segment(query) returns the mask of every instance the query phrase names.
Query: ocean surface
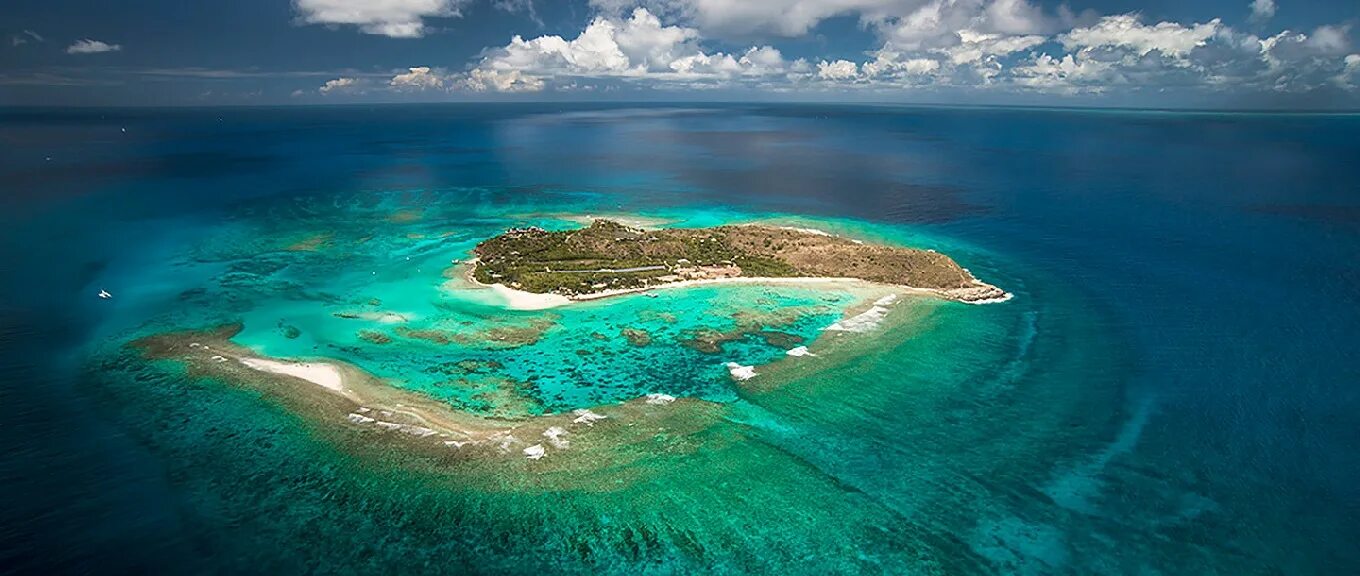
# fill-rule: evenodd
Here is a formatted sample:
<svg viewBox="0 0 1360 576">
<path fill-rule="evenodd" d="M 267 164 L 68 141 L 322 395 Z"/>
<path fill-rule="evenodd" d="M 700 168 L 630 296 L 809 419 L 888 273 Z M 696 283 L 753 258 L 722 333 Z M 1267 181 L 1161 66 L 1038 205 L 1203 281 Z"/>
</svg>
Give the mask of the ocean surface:
<svg viewBox="0 0 1360 576">
<path fill-rule="evenodd" d="M 1360 574 L 1360 116 L 800 105 L 513 105 L 188 109 L 0 109 L 0 572 L 18 574 L 407 573 L 506 574 Z M 516 225 L 571 229 L 591 215 L 638 218 L 663 227 L 767 222 L 943 252 L 1015 297 L 1004 304 L 968 305 L 910 295 L 859 317 L 883 293 L 856 287 L 739 285 L 673 289 L 537 311 L 510 310 L 490 291 L 461 284 L 458 265 L 479 241 Z M 438 466 L 394 452 L 379 458 L 265 392 L 144 357 L 127 343 L 144 336 L 239 323 L 235 343 L 272 358 L 341 360 L 464 412 L 511 421 L 619 403 L 652 393 L 703 400 L 701 411 L 675 404 L 674 431 L 578 449 L 550 449 L 542 463 L 571 464 L 549 474 L 518 457 Z M 869 321 L 859 331 L 834 330 L 847 316 Z M 754 367 L 755 378 L 734 380 L 731 365 Z M 805 345 L 818 355 L 794 357 L 785 351 Z"/>
</svg>

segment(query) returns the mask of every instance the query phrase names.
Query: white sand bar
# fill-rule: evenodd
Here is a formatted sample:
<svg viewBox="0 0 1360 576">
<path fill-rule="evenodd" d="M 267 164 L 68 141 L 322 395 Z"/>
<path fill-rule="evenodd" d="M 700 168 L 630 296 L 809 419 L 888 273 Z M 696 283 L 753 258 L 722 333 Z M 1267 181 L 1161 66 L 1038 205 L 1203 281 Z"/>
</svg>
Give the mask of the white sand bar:
<svg viewBox="0 0 1360 576">
<path fill-rule="evenodd" d="M 337 392 L 344 392 L 342 372 L 335 366 L 329 364 L 316 362 L 288 362 L 255 358 L 243 358 L 239 361 L 249 368 L 260 371 L 291 376 L 308 381 Z"/>
<path fill-rule="evenodd" d="M 516 310 L 539 310 L 552 308 L 565 305 L 572 302 L 568 297 L 557 294 L 541 294 L 513 289 L 502 284 L 494 284 L 489 287 L 501 298 L 505 301 L 506 307 Z"/>
</svg>

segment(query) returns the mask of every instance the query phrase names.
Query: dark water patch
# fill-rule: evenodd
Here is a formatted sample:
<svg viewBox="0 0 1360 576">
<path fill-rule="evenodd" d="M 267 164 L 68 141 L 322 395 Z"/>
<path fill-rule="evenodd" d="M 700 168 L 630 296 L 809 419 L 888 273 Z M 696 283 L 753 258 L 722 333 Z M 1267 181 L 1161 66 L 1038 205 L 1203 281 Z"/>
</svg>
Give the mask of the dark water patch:
<svg viewBox="0 0 1360 576">
<path fill-rule="evenodd" d="M 16 193 L 28 190 L 32 193 L 38 193 L 50 186 L 63 186 L 75 182 L 94 185 L 109 185 L 152 176 L 180 179 L 213 179 L 269 170 L 279 162 L 275 156 L 230 152 L 187 152 L 158 155 L 152 158 L 137 158 L 91 162 L 52 161 L 40 167 L 23 170 L 0 171 L 0 175 Z"/>
<path fill-rule="evenodd" d="M 1353 228 L 1360 227 L 1360 206 L 1334 205 L 1273 204 L 1250 206 L 1251 210 L 1259 213 L 1311 220 L 1347 228 Z"/>
</svg>

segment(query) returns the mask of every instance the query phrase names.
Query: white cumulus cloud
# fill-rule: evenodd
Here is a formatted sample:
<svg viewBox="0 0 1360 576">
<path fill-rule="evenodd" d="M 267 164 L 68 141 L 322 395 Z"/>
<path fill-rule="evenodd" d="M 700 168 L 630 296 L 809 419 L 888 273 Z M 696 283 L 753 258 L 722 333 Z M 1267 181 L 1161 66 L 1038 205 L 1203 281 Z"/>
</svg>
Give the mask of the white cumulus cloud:
<svg viewBox="0 0 1360 576">
<path fill-rule="evenodd" d="M 1343 70 L 1333 80 L 1342 87 L 1352 89 L 1356 87 L 1355 83 L 1360 81 L 1360 54 L 1349 54 L 1343 60 Z"/>
<path fill-rule="evenodd" d="M 946 38 L 961 29 L 1012 35 L 1051 34 L 1081 22 L 1086 17 L 1075 15 L 1064 6 L 1051 15 L 1029 0 L 591 0 L 591 4 L 605 15 L 621 15 L 639 4 L 664 20 L 682 23 L 698 30 L 707 37 L 743 41 L 758 37 L 797 37 L 807 35 L 821 22 L 833 17 L 855 17 L 861 25 L 901 48 L 908 49 L 938 38 Z"/>
<path fill-rule="evenodd" d="M 640 3 L 653 13 L 683 21 L 712 36 L 747 37 L 754 35 L 767 35 L 791 37 L 803 35 L 823 20 L 840 15 L 858 15 L 867 21 L 879 19 L 908 10 L 923 3 L 923 0 L 591 0 L 591 5 L 606 14 L 619 14 Z"/>
<path fill-rule="evenodd" d="M 1047 54 L 1041 54 L 1030 63 L 1016 67 L 1013 72 L 1015 83 L 1019 86 L 1063 93 L 1102 92 L 1119 80 L 1113 70 L 1114 64 L 1088 59 L 1079 59 L 1070 54 L 1057 58 Z"/>
<path fill-rule="evenodd" d="M 636 81 L 645 80 L 704 82 L 779 74 L 786 71 L 787 65 L 779 51 L 769 46 L 752 47 L 740 54 L 703 51 L 697 30 L 688 27 L 663 24 L 658 17 L 645 8 L 636 8 L 626 17 L 597 16 L 575 38 L 569 39 L 554 34 L 528 39 L 515 35 L 506 46 L 488 50 L 461 84 L 472 90 L 518 91 L 543 88 L 545 78 L 617 78 Z"/>
<path fill-rule="evenodd" d="M 388 84 L 394 89 L 406 91 L 420 91 L 432 89 L 442 89 L 445 85 L 445 78 L 428 67 L 410 67 L 408 72 L 398 74 L 392 77 Z"/>
<path fill-rule="evenodd" d="M 1093 26 L 1075 29 L 1057 38 L 1069 54 L 1057 56 L 1041 53 L 1015 70 L 1015 85 L 1063 92 L 1107 90 L 1116 86 L 1133 90 L 1166 88 L 1273 92 L 1307 92 L 1336 81 L 1345 66 L 1343 57 L 1350 49 L 1347 26 L 1320 26 L 1310 33 L 1286 31 L 1263 38 L 1239 32 L 1214 19 L 1205 23 L 1186 25 L 1169 21 L 1145 26 L 1135 14 L 1104 17 Z"/>
<path fill-rule="evenodd" d="M 353 92 L 357 91 L 361 85 L 357 78 L 349 77 L 342 77 L 327 81 L 317 90 L 322 94 L 326 94 L 342 92 Z"/>
<path fill-rule="evenodd" d="M 1197 22 L 1145 21 L 1138 12 L 1103 16 L 1042 8 L 1035 0 L 779 0 L 740 2 L 725 0 L 591 0 L 598 11 L 577 33 L 511 37 L 509 43 L 484 49 L 464 72 L 450 73 L 438 68 L 418 67 L 387 77 L 385 85 L 330 83 L 321 90 L 460 91 L 494 93 L 641 88 L 676 89 L 744 88 L 774 91 L 931 89 L 1047 92 L 1069 94 L 1198 91 L 1226 93 L 1305 92 L 1324 87 L 1360 94 L 1360 62 L 1346 25 L 1319 26 L 1307 32 L 1285 30 L 1269 36 L 1234 29 L 1218 18 Z M 733 33 L 791 36 L 808 33 L 821 21 L 834 16 L 858 17 L 864 29 L 876 35 L 878 48 L 865 51 L 866 58 L 815 57 L 787 60 L 777 41 L 735 43 Z M 424 0 L 426 9 L 408 14 L 455 13 L 459 0 Z M 419 22 L 424 15 L 384 20 Z M 1256 0 L 1255 9 L 1264 10 L 1268 0 Z M 709 48 L 724 38 L 723 51 Z M 334 3 L 341 0 L 295 0 Z"/>
<path fill-rule="evenodd" d="M 346 25 L 356 26 L 364 33 L 400 38 L 415 38 L 423 36 L 426 31 L 425 19 L 435 17 L 455 17 L 460 15 L 459 9 L 465 0 L 294 0 L 293 4 L 301 21 L 309 24 Z"/>
<path fill-rule="evenodd" d="M 537 92 L 544 90 L 544 82 L 542 78 L 527 75 L 518 70 L 473 69 L 459 83 L 460 87 L 477 92 Z"/>
<path fill-rule="evenodd" d="M 817 64 L 817 75 L 820 79 L 839 81 L 855 79 L 858 75 L 858 64 L 847 60 L 842 59 L 829 62 L 823 61 Z"/>
<path fill-rule="evenodd" d="M 1172 22 L 1160 22 L 1151 26 L 1141 24 L 1136 13 L 1105 17 L 1093 26 L 1074 29 L 1059 37 L 1059 41 L 1069 50 L 1089 51 L 1100 48 L 1129 50 L 1141 56 L 1154 51 L 1173 57 L 1183 56 L 1195 48 L 1202 46 L 1222 28 L 1221 20 L 1214 19 L 1206 23 L 1187 26 Z"/>
<path fill-rule="evenodd" d="M 1010 36 L 980 33 L 968 30 L 958 32 L 960 42 L 956 45 L 940 51 L 948 56 L 951 63 L 958 64 L 978 63 L 993 57 L 1004 56 L 1039 46 L 1048 40 L 1045 36 L 1034 35 Z"/>
<path fill-rule="evenodd" d="M 121 45 L 115 44 L 109 44 L 101 41 L 89 39 L 83 39 L 75 42 L 66 48 L 67 54 L 85 54 L 102 53 L 119 51 L 122 49 Z"/>
</svg>

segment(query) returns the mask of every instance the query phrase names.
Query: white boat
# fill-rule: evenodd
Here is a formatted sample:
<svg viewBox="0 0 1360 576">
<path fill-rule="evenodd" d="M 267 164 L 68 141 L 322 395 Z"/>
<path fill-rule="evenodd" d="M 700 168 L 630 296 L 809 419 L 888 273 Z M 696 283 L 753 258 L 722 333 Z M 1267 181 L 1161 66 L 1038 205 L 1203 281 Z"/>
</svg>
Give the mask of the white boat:
<svg viewBox="0 0 1360 576">
<path fill-rule="evenodd" d="M 101 289 L 98 294 L 98 297 L 102 299 L 109 299 L 113 296 L 110 293 L 105 290 Z"/>
</svg>

